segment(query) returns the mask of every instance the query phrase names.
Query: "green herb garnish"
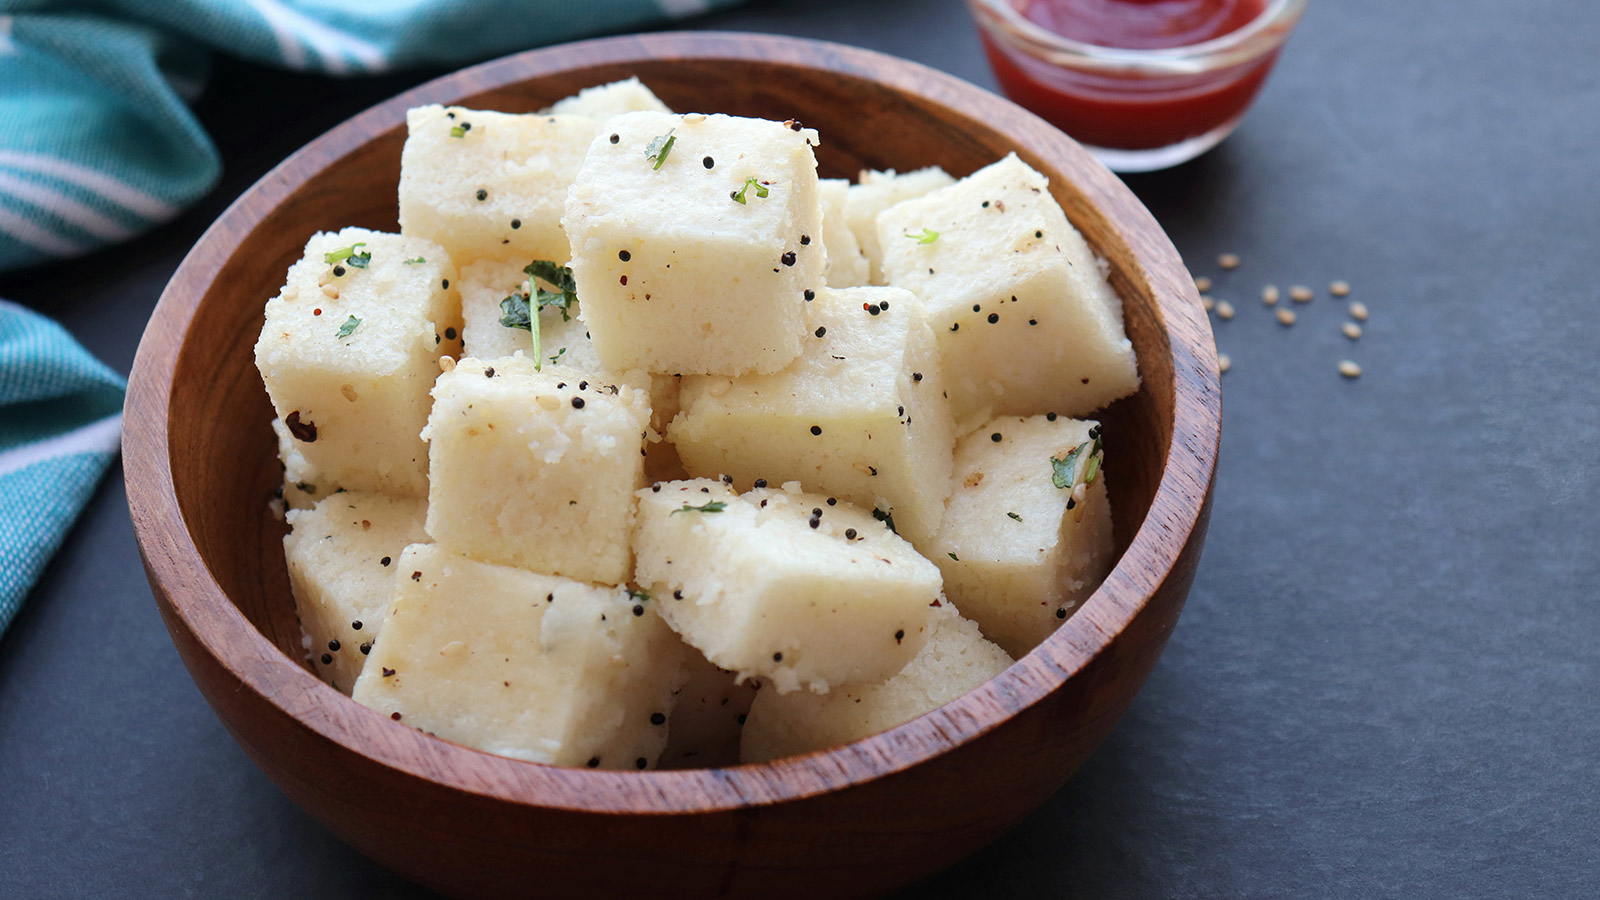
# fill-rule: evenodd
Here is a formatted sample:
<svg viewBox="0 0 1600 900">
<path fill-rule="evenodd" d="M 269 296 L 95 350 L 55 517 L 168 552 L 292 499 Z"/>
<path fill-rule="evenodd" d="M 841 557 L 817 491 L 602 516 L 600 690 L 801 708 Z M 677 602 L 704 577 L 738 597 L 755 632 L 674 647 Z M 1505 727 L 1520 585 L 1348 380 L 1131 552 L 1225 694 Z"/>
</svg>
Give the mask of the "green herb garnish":
<svg viewBox="0 0 1600 900">
<path fill-rule="evenodd" d="M 349 337 L 363 321 L 352 315 L 339 327 L 336 338 L 341 339 Z"/>
<path fill-rule="evenodd" d="M 668 133 L 656 137 L 648 144 L 645 152 L 646 160 L 653 162 L 652 170 L 659 170 L 670 152 L 675 142 L 673 134 L 674 129 L 669 129 Z"/>
<path fill-rule="evenodd" d="M 960 561 L 958 556 L 954 552 L 950 552 L 947 554 L 953 561 Z"/>
<path fill-rule="evenodd" d="M 908 233 L 903 236 L 916 240 L 921 245 L 931 244 L 936 241 L 940 234 L 925 227 L 920 234 L 914 234 Z"/>
<path fill-rule="evenodd" d="M 765 184 L 753 176 L 748 178 L 740 189 L 730 195 L 733 200 L 741 204 L 746 204 L 746 193 L 754 185 L 757 198 L 766 199 L 769 195 L 769 190 Z"/>
<path fill-rule="evenodd" d="M 357 252 L 357 248 L 366 246 L 366 242 L 358 242 L 352 245 L 324 254 L 325 263 L 330 264 L 344 263 L 355 268 L 366 268 L 371 261 L 371 253 L 366 251 Z"/>
<path fill-rule="evenodd" d="M 304 482 L 296 483 L 296 488 L 305 493 L 310 494 L 314 494 L 318 487 L 314 484 Z"/>
<path fill-rule="evenodd" d="M 1021 522 L 1022 518 L 1014 512 L 1007 512 L 1008 517 L 1016 521 Z"/>
<path fill-rule="evenodd" d="M 891 514 L 881 509 L 874 508 L 873 513 L 873 517 L 878 520 L 885 523 L 888 528 L 891 532 L 898 533 Z"/>
<path fill-rule="evenodd" d="M 1092 484 L 1098 473 L 1103 455 L 1103 444 L 1097 430 L 1095 436 L 1073 448 L 1062 458 L 1052 457 L 1050 461 L 1052 468 L 1052 484 L 1058 489 L 1073 490 L 1080 481 L 1086 485 Z M 1079 475 L 1080 463 L 1084 471 L 1081 479 Z"/>
<path fill-rule="evenodd" d="M 450 136 L 454 138 L 463 138 L 466 133 L 465 129 L 460 126 L 453 126 L 450 130 Z"/>
<path fill-rule="evenodd" d="M 646 602 L 651 600 L 651 596 L 647 591 L 632 589 L 627 589 L 626 592 L 632 600 L 640 602 Z"/>
<path fill-rule="evenodd" d="M 549 359 L 552 364 L 556 364 L 566 351 L 567 348 L 561 347 L 556 355 L 549 357 Z"/>
<path fill-rule="evenodd" d="M 535 260 L 525 267 L 526 282 L 501 301 L 502 315 L 499 319 L 501 326 L 528 330 L 532 337 L 532 356 L 537 370 L 542 370 L 542 338 L 539 326 L 538 313 L 547 308 L 560 309 L 564 321 L 570 320 L 570 306 L 577 300 L 575 282 L 569 268 L 547 260 Z M 534 282 L 536 278 L 556 286 L 557 291 L 548 291 Z"/>
<path fill-rule="evenodd" d="M 681 508 L 671 512 L 672 515 L 689 512 L 710 513 L 719 513 L 725 510 L 727 504 L 722 501 L 710 501 L 705 504 L 697 507 L 686 504 Z"/>
<path fill-rule="evenodd" d="M 419 257 L 403 260 L 404 264 L 408 265 L 425 263 L 426 261 L 425 257 L 417 256 Z"/>
</svg>

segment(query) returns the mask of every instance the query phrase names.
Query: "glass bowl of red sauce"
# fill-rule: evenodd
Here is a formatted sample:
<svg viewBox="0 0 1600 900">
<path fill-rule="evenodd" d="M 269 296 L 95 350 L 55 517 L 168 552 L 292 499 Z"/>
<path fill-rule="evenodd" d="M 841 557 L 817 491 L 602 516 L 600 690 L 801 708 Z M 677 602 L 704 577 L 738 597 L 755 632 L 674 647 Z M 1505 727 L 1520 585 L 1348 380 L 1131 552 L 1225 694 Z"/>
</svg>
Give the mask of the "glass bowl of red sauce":
<svg viewBox="0 0 1600 900">
<path fill-rule="evenodd" d="M 1152 171 L 1184 163 L 1217 145 L 1237 127 L 1272 68 L 1288 36 L 1304 12 L 1308 0 L 967 0 L 998 82 L 1007 95 L 1071 135 L 1116 172 Z"/>
</svg>

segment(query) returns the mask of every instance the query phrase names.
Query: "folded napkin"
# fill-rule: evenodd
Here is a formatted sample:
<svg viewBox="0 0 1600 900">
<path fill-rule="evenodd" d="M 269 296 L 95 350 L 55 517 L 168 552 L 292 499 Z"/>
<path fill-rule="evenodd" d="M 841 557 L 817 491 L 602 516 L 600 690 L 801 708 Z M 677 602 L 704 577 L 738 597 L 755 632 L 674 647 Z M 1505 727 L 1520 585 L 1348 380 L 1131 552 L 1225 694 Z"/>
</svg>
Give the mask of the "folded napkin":
<svg viewBox="0 0 1600 900">
<path fill-rule="evenodd" d="M 210 48 L 274 66 L 349 76 L 420 65 L 458 64 L 591 34 L 704 12 L 739 0 L 334 0 L 0 0 L 0 271 L 75 255 L 132 238 L 172 216 L 213 187 L 221 169 L 217 151 L 186 105 L 204 86 Z"/>
<path fill-rule="evenodd" d="M 0 300 L 0 634 L 6 629 L 35 580 L 58 547 L 116 453 L 119 443 L 124 379 L 92 357 L 58 325 L 15 304 Z"/>
</svg>

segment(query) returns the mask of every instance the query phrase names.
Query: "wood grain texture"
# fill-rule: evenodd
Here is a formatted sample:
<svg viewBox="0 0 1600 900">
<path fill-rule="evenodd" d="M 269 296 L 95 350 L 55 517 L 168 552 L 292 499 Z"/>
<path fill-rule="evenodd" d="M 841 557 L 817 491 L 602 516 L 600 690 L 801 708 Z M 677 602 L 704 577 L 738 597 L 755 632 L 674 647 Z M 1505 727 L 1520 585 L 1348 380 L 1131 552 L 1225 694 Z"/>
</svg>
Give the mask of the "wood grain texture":
<svg viewBox="0 0 1600 900">
<path fill-rule="evenodd" d="M 438 79 L 361 114 L 296 153 L 243 195 L 204 235 L 167 286 L 141 343 L 126 402 L 124 463 L 134 524 L 152 589 L 176 646 L 202 692 L 245 750 L 292 799 L 360 851 L 426 885 L 457 896 L 584 895 L 828 897 L 880 894 L 949 865 L 1012 826 L 1056 790 L 1114 727 L 1157 659 L 1178 618 L 1198 561 L 1209 511 L 1220 418 L 1216 353 L 1208 323 L 1182 261 L 1153 219 L 1122 184 L 1065 135 L 1007 101 L 931 69 L 867 51 L 798 39 L 710 32 L 609 38 L 516 55 Z M 313 231 L 354 225 L 393 230 L 405 109 L 430 101 L 529 112 L 590 85 L 637 74 L 674 109 L 801 119 L 823 135 L 818 159 L 825 176 L 853 176 L 860 167 L 907 169 L 934 164 L 964 175 L 1013 150 L 1051 179 L 1052 193 L 1111 268 L 1143 374 L 1143 390 L 1105 411 L 1108 468 L 1121 560 L 1098 592 L 1046 642 L 991 682 L 934 712 L 865 741 L 765 765 L 639 773 L 564 769 L 496 757 L 436 739 L 374 714 L 318 681 L 304 665 L 281 550 L 282 527 L 264 512 L 279 479 L 268 402 L 251 354 L 265 304 Z"/>
</svg>

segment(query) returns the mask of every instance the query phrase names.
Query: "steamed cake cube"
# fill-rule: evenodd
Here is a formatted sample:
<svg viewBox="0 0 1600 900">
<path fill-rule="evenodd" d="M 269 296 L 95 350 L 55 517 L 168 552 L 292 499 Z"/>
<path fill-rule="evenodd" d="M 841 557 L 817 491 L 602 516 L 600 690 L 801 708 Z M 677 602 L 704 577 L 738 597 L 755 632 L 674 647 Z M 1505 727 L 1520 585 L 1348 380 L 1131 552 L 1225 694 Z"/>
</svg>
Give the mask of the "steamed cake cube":
<svg viewBox="0 0 1600 900">
<path fill-rule="evenodd" d="M 354 686 L 389 607 L 396 561 L 406 546 L 428 540 L 423 529 L 425 502 L 417 498 L 391 497 L 370 492 L 350 491 L 330 495 L 310 509 L 292 509 L 286 516 L 292 531 L 283 538 L 292 592 L 315 672 L 347 695 Z"/>
<path fill-rule="evenodd" d="M 739 494 L 720 481 L 703 480 L 666 483 L 640 492 L 636 580 L 658 598 L 659 610 L 670 626 L 712 663 L 746 678 L 760 676 L 765 689 L 787 692 L 803 687 L 825 693 L 832 684 L 885 680 L 901 669 L 924 643 L 933 600 L 940 594 L 939 570 L 871 514 L 821 495 L 801 493 L 797 484 Z"/>
<path fill-rule="evenodd" d="M 438 372 L 438 355 L 449 347 L 442 334 L 459 327 L 459 299 L 453 286 L 456 270 L 438 244 L 419 238 L 348 228 L 336 233 L 318 233 L 307 243 L 304 257 L 289 269 L 284 289 L 266 304 L 264 325 L 255 348 L 256 362 L 278 417 L 307 468 L 315 470 L 318 488 L 338 487 L 420 497 L 427 493 L 427 447 L 418 436 L 428 417 L 429 391 Z M 329 253 L 356 253 L 357 265 L 344 256 L 330 263 Z"/>
<path fill-rule="evenodd" d="M 994 414 L 1028 415 L 1052 411 L 1068 415 L 1085 415 L 1139 389 L 1133 349 L 1123 330 L 1121 305 L 1091 250 L 1047 190 L 1047 180 L 1012 154 L 953 185 L 894 206 L 879 216 L 878 227 L 887 281 L 915 292 L 926 304 L 940 342 L 948 389 L 958 423 L 974 424 Z M 906 236 L 925 236 L 929 231 L 939 236 L 926 243 Z"/>
<path fill-rule="evenodd" d="M 717 667 L 692 648 L 685 648 L 685 681 L 677 692 L 669 721 L 670 731 L 667 745 L 661 756 L 661 768 L 698 768 L 738 764 L 741 735 L 746 716 L 757 693 L 760 681 L 750 680 L 740 683 L 736 674 Z"/>
<path fill-rule="evenodd" d="M 602 121 L 628 112 L 643 111 L 670 112 L 669 108 L 647 87 L 635 76 L 624 80 L 582 89 L 575 95 L 558 102 L 544 112 L 558 114 L 584 116 Z"/>
<path fill-rule="evenodd" d="M 995 418 L 957 444 L 953 486 L 941 530 L 927 554 L 943 572 L 946 594 L 966 616 L 979 623 L 985 635 L 1014 656 L 1022 656 L 1044 639 L 1094 591 L 1113 565 L 1112 523 L 1103 470 L 1087 488 L 1082 506 L 1071 500 L 1071 490 L 1055 487 L 1053 459 L 1065 459 L 1072 450 L 1087 441 L 1098 423 L 1050 415 Z"/>
<path fill-rule="evenodd" d="M 428 238 L 444 246 L 459 267 L 483 258 L 518 260 L 524 265 L 533 258 L 563 262 L 568 256 L 568 241 L 560 223 L 566 193 L 601 123 L 584 115 L 514 114 L 430 105 L 407 111 L 408 136 L 402 152 L 399 191 L 399 220 L 402 233 Z"/>
<path fill-rule="evenodd" d="M 532 336 L 530 330 L 501 324 L 502 302 L 514 292 L 523 293 L 529 276 L 524 271 L 525 262 L 483 260 L 466 266 L 461 270 L 460 289 L 462 306 L 464 354 L 484 361 L 511 356 L 519 351 L 532 358 Z M 548 307 L 540 312 L 541 345 L 544 364 L 554 363 L 592 374 L 604 372 L 578 313 L 578 304 L 574 303 L 564 319 L 560 310 Z M 555 287 L 536 279 L 536 283 L 549 291 Z"/>
<path fill-rule="evenodd" d="M 746 490 L 759 478 L 774 484 L 795 480 L 810 490 L 892 514 L 897 530 L 915 544 L 937 533 L 949 487 L 953 426 L 940 375 L 936 338 L 926 322 L 922 304 L 907 291 L 882 286 L 820 291 L 809 308 L 807 336 L 801 358 L 779 373 L 730 379 L 718 376 L 686 376 L 680 400 L 683 410 L 667 432 L 687 470 L 698 477 L 732 476 L 736 486 Z"/>
<path fill-rule="evenodd" d="M 602 381 L 564 367 L 546 365 L 540 373 L 529 359 L 514 357 L 488 361 L 466 358 L 439 378 L 426 433 L 432 470 L 427 532 L 445 549 L 478 559 L 604 584 L 623 584 L 633 569 L 629 541 L 634 515 L 633 491 L 642 484 L 642 449 L 649 420 L 648 394 L 625 383 Z"/>
<path fill-rule="evenodd" d="M 355 700 L 388 717 L 461 744 L 508 757 L 560 765 L 634 770 L 651 766 L 668 740 L 664 718 L 682 674 L 683 646 L 644 600 L 622 588 L 601 586 L 471 560 L 428 544 L 407 547 L 397 560 L 393 604 L 353 694 Z"/>
<path fill-rule="evenodd" d="M 955 179 L 938 167 L 930 167 L 909 172 L 861 170 L 857 184 L 849 187 L 845 208 L 846 220 L 858 243 L 862 255 L 869 261 L 869 278 L 866 283 L 881 285 L 886 283 L 882 269 L 882 253 L 876 224 L 879 214 L 898 203 L 915 198 L 954 183 Z"/>
<path fill-rule="evenodd" d="M 865 738 L 911 720 L 960 697 L 1005 670 L 1013 662 L 1006 652 L 983 637 L 975 623 L 963 618 L 951 604 L 941 601 L 934 611 L 930 636 L 921 651 L 898 673 L 882 684 L 840 685 L 825 695 L 800 692 L 781 695 L 769 690 L 756 695 L 743 731 L 740 758 L 743 763 L 758 763 L 838 745 Z"/>
<path fill-rule="evenodd" d="M 660 374 L 739 374 L 778 371 L 799 355 L 804 328 L 804 294 L 822 287 L 827 262 L 821 231 L 821 203 L 813 153 L 816 132 L 762 119 L 638 112 L 609 119 L 593 143 L 567 199 L 565 223 L 571 242 L 571 263 L 586 324 L 600 360 L 611 370 L 643 369 Z M 647 157 L 647 147 L 670 133 L 671 147 L 654 162 Z M 748 177 L 764 182 L 745 189 Z M 732 198 L 744 188 L 743 204 Z"/>
<path fill-rule="evenodd" d="M 820 182 L 823 210 L 822 235 L 828 258 L 826 281 L 828 286 L 838 288 L 865 285 L 870 282 L 870 263 L 860 249 L 859 243 L 847 220 L 845 211 L 850 184 L 845 179 L 825 179 Z"/>
</svg>

